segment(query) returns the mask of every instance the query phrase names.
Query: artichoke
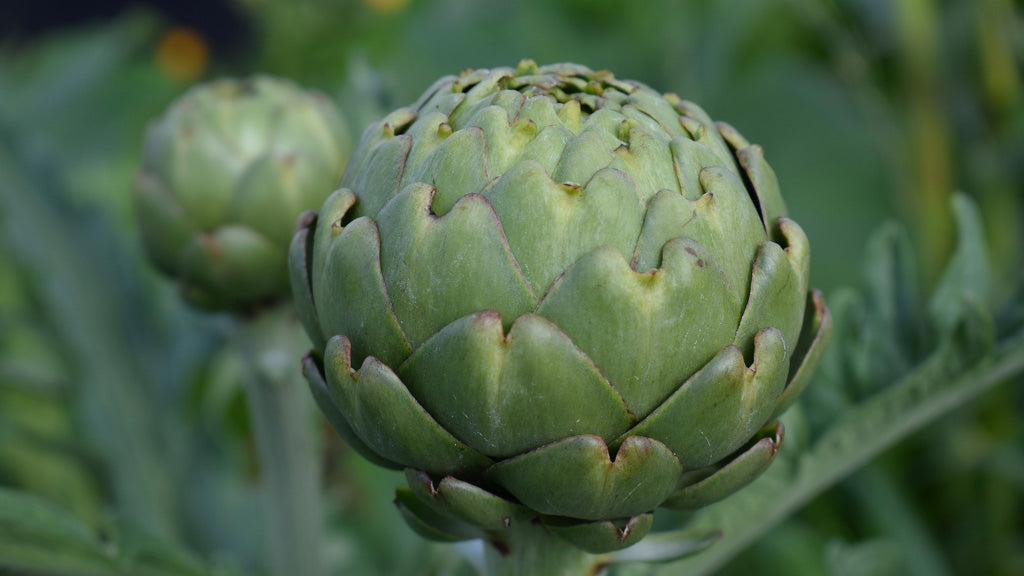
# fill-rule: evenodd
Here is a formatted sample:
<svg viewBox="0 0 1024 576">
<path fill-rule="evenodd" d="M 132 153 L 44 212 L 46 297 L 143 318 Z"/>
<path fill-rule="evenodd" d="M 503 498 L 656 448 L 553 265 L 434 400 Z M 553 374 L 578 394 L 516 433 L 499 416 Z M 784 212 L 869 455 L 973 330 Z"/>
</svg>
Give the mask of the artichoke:
<svg viewBox="0 0 1024 576">
<path fill-rule="evenodd" d="M 252 309 L 290 295 L 286 256 L 298 215 L 321 204 L 339 180 L 351 148 L 344 124 L 329 100 L 321 94 L 305 91 L 289 81 L 267 77 L 256 77 L 244 80 L 220 80 L 193 88 L 180 98 L 148 129 L 140 172 L 136 179 L 136 210 L 145 249 L 154 265 L 180 282 L 185 299 L 200 307 L 241 311 Z"/>
<path fill-rule="evenodd" d="M 513 523 L 537 521 L 584 550 L 601 553 L 630 545 L 647 533 L 655 507 L 697 508 L 730 494 L 763 471 L 776 453 L 783 432 L 775 417 L 792 404 L 807 383 L 829 335 L 830 317 L 819 292 L 808 290 L 809 245 L 803 230 L 787 216 L 774 174 L 760 150 L 726 124 L 714 123 L 692 102 L 574 64 L 543 66 L 525 60 L 516 68 L 473 70 L 439 80 L 412 106 L 395 111 L 366 129 L 337 191 L 302 223 L 292 242 L 289 260 L 295 301 L 314 347 L 303 368 L 322 411 L 355 449 L 377 464 L 405 470 L 410 486 L 399 490 L 397 504 L 413 525 L 426 534 L 447 539 L 486 537 L 494 540 Z"/>
</svg>

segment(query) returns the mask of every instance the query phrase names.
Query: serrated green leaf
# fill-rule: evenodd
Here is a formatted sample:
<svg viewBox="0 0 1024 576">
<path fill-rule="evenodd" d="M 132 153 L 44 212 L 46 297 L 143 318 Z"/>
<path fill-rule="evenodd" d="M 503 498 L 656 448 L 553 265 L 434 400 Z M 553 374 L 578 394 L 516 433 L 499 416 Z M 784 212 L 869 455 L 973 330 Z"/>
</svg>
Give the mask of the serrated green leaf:
<svg viewBox="0 0 1024 576">
<path fill-rule="evenodd" d="M 6 568 L 25 571 L 32 574 L 62 576 L 209 576 L 213 573 L 191 552 L 156 537 L 137 525 L 123 518 L 113 520 L 109 533 L 101 540 L 95 531 L 64 510 L 47 501 L 32 494 L 0 487 L 0 573 Z"/>
<path fill-rule="evenodd" d="M 830 576 L 897 576 L 905 573 L 906 560 L 896 542 L 885 540 L 873 540 L 851 544 L 837 540 L 829 543 L 825 553 Z"/>
<path fill-rule="evenodd" d="M 952 257 L 928 305 L 929 314 L 932 320 L 943 333 L 948 333 L 953 329 L 972 301 L 979 303 L 987 303 L 992 291 L 990 283 L 992 276 L 985 241 L 984 230 L 977 204 L 965 195 L 959 194 L 952 198 L 953 213 L 956 219 L 958 242 Z"/>
<path fill-rule="evenodd" d="M 863 319 L 864 324 L 857 352 L 853 359 L 862 393 L 869 393 L 907 373 L 921 358 L 921 350 L 924 343 L 923 307 L 918 289 L 915 263 L 908 234 L 903 227 L 893 223 L 885 226 L 873 235 L 868 244 L 861 275 L 865 284 Z"/>
<path fill-rule="evenodd" d="M 200 560 L 188 551 L 160 539 L 136 525 L 123 519 L 115 519 L 111 528 L 112 549 L 116 550 L 122 573 L 138 576 L 209 576 L 211 572 L 203 564 Z"/>
<path fill-rule="evenodd" d="M 140 306 L 144 286 L 136 275 L 129 280 L 121 266 L 127 263 L 128 253 L 120 248 L 97 214 L 74 209 L 48 170 L 57 170 L 48 157 L 35 169 L 23 169 L 19 149 L 0 141 L 0 215 L 0 231 L 17 259 L 26 264 L 26 272 L 38 288 L 36 294 L 46 315 L 37 321 L 52 331 L 53 345 L 74 370 L 69 387 L 82 423 L 84 441 L 106 457 L 117 505 L 141 524 L 168 535 L 174 532 L 176 521 L 169 477 L 156 431 L 145 423 L 154 421 L 154 410 L 140 382 L 147 382 L 147 367 L 140 362 L 138 333 L 143 333 L 149 311 Z"/>
<path fill-rule="evenodd" d="M 112 555 L 86 526 L 62 510 L 33 495 L 0 487 L 0 567 L 18 569 L 44 574 L 62 574 L 70 576 L 102 576 L 119 574 L 115 560 Z"/>
</svg>

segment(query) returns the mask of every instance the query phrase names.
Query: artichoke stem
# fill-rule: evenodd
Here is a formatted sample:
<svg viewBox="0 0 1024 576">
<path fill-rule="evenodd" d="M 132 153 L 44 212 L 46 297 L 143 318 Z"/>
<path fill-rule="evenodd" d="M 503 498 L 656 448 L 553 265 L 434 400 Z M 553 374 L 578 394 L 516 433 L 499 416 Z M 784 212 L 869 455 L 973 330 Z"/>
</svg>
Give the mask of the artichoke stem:
<svg viewBox="0 0 1024 576">
<path fill-rule="evenodd" d="M 514 524 L 502 532 L 485 546 L 486 576 L 535 576 L 539 575 L 560 576 L 597 576 L 604 573 L 605 562 L 603 558 L 585 552 L 573 546 L 561 538 L 549 532 L 537 519 L 531 522 L 522 522 Z"/>
<path fill-rule="evenodd" d="M 237 333 L 238 342 L 246 364 L 246 393 L 258 454 L 271 576 L 320 576 L 323 572 L 319 556 L 323 539 L 323 530 L 319 499 L 321 490 L 314 409 L 296 359 L 302 356 L 294 349 L 297 341 L 309 346 L 289 307 L 279 307 L 242 322 Z"/>
</svg>

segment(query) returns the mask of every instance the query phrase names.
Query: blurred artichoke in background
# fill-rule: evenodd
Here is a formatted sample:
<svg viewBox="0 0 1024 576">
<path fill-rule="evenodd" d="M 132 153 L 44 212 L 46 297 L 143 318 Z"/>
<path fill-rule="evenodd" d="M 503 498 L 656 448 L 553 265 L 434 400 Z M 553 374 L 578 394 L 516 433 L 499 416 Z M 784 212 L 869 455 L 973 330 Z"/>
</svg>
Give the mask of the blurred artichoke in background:
<svg viewBox="0 0 1024 576">
<path fill-rule="evenodd" d="M 808 290 L 809 246 L 801 227 L 788 218 L 776 181 L 759 148 L 688 101 L 570 63 L 544 67 L 525 60 L 515 69 L 473 70 L 437 81 L 413 106 L 397 110 L 366 130 L 340 186 L 293 239 L 290 262 L 296 304 L 316 348 L 304 365 L 322 411 L 353 446 L 378 464 L 406 470 L 410 489 L 399 491 L 398 504 L 414 527 L 437 538 L 500 538 L 501 530 L 536 519 L 580 548 L 597 553 L 628 546 L 644 536 L 656 507 L 697 508 L 725 496 L 752 480 L 770 464 L 781 439 L 781 426 L 773 420 L 797 398 L 818 361 L 832 322 L 819 292 Z"/>
<path fill-rule="evenodd" d="M 288 81 L 265 76 L 241 80 L 219 80 L 193 88 L 170 106 L 169 110 L 150 127 L 145 142 L 142 166 L 136 181 L 136 208 L 145 248 L 157 267 L 180 282 L 185 299 L 203 308 L 245 311 L 288 296 L 287 251 L 298 215 L 321 204 L 336 186 L 351 150 L 345 127 L 332 103 L 322 94 L 306 91 Z"/>
</svg>

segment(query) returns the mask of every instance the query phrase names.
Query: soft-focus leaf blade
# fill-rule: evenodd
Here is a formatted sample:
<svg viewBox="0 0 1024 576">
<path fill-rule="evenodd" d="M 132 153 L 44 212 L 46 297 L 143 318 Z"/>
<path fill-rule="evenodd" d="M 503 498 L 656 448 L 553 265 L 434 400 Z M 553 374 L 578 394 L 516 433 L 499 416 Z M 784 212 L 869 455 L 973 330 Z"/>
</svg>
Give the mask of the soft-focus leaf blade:
<svg viewBox="0 0 1024 576">
<path fill-rule="evenodd" d="M 0 487 L 0 566 L 45 574 L 65 574 L 79 576 L 98 576 L 115 575 L 119 573 L 115 560 L 90 530 L 67 513 L 32 495 Z"/>
</svg>

